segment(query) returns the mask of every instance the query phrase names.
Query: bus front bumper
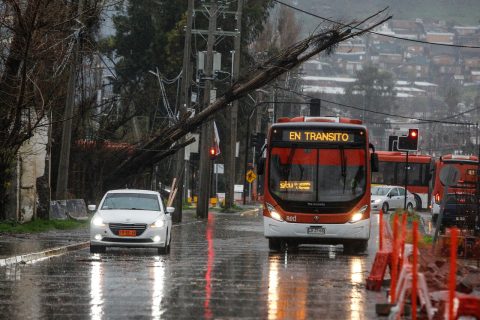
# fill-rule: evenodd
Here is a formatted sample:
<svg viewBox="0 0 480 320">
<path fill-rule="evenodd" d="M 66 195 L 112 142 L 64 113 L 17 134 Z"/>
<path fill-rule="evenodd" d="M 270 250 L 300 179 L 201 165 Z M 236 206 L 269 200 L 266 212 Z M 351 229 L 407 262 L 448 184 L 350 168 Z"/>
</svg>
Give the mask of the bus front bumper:
<svg viewBox="0 0 480 320">
<path fill-rule="evenodd" d="M 363 240 L 368 240 L 370 236 L 370 218 L 353 223 L 337 224 L 314 224 L 292 223 L 282 221 L 278 221 L 264 215 L 264 234 L 266 238 L 286 238 L 304 240 L 307 242 L 330 243 L 342 243 L 342 240 L 356 239 Z"/>
</svg>

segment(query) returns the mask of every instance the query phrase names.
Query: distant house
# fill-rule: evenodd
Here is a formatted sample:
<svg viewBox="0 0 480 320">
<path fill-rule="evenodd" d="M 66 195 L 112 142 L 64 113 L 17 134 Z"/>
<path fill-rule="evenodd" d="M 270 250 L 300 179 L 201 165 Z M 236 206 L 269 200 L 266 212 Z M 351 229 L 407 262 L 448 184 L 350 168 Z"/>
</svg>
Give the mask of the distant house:
<svg viewBox="0 0 480 320">
<path fill-rule="evenodd" d="M 381 43 L 372 45 L 371 50 L 372 62 L 378 64 L 379 67 L 383 69 L 388 70 L 395 68 L 402 64 L 404 58 L 403 49 L 400 45 L 395 44 L 391 43 Z"/>
<path fill-rule="evenodd" d="M 349 75 L 355 75 L 357 71 L 363 70 L 363 65 L 365 61 L 366 52 L 357 52 L 355 53 L 340 53 L 335 55 L 335 59 L 337 67 L 339 68 Z"/>
<path fill-rule="evenodd" d="M 470 79 L 473 83 L 474 82 L 480 83 L 480 70 L 472 70 L 470 75 Z"/>
<path fill-rule="evenodd" d="M 451 32 L 441 31 L 427 31 L 426 34 L 426 41 L 428 42 L 446 44 L 454 44 L 455 36 L 455 34 Z"/>
<path fill-rule="evenodd" d="M 324 62 L 314 59 L 307 61 L 303 63 L 302 68 L 303 73 L 307 75 L 320 76 L 331 76 L 335 74 L 334 68 L 330 63 Z"/>
<path fill-rule="evenodd" d="M 413 56 L 426 54 L 427 50 L 427 45 L 419 43 L 413 43 L 406 46 L 405 53 L 407 58 Z"/>
<path fill-rule="evenodd" d="M 420 79 L 424 80 L 428 79 L 429 75 L 430 67 L 430 61 L 426 56 L 422 55 L 417 55 L 409 58 L 405 60 L 405 61 L 401 66 L 396 69 L 396 73 L 399 78 L 410 79 L 414 78 L 415 79 Z"/>
<path fill-rule="evenodd" d="M 457 36 L 463 37 L 464 36 L 470 36 L 478 34 L 480 30 L 480 26 L 455 26 L 453 27 L 455 34 L 456 32 Z"/>
</svg>

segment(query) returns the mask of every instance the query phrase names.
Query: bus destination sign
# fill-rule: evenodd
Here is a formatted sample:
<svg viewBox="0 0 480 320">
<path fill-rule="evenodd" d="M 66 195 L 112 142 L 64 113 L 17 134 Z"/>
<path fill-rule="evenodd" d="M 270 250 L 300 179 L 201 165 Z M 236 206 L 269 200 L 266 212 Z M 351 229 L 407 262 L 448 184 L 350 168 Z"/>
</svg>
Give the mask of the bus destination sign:
<svg viewBox="0 0 480 320">
<path fill-rule="evenodd" d="M 355 134 L 351 132 L 343 132 L 325 131 L 303 130 L 283 130 L 282 141 L 297 142 L 312 142 L 335 143 L 351 143 L 355 142 Z M 361 131 L 360 134 L 364 134 Z"/>
<path fill-rule="evenodd" d="M 280 181 L 280 190 L 283 191 L 296 191 L 311 192 L 312 190 L 312 182 L 310 181 Z"/>
</svg>

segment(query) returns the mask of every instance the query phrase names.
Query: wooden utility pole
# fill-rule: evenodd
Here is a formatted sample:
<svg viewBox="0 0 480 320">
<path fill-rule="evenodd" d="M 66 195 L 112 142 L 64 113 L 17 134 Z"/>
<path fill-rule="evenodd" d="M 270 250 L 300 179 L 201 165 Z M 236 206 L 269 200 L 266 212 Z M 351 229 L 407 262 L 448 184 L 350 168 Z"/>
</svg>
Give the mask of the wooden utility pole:
<svg viewBox="0 0 480 320">
<path fill-rule="evenodd" d="M 207 218 L 211 186 L 212 164 L 208 154 L 208 150 L 212 143 L 213 130 L 211 121 L 207 120 L 203 125 L 201 131 L 199 155 L 200 153 L 200 163 L 199 168 L 200 184 L 197 211 L 197 217 L 202 218 Z M 218 13 L 218 6 L 215 1 L 211 3 L 208 11 L 209 17 L 209 22 L 207 44 L 206 62 L 204 70 L 204 75 L 203 108 L 206 108 L 210 103 L 210 90 L 212 89 L 213 71 L 213 49 L 215 41 L 216 22 Z"/>
<path fill-rule="evenodd" d="M 235 152 L 236 150 L 237 126 L 238 116 L 238 100 L 235 100 L 232 104 L 232 108 L 229 114 L 230 132 L 230 147 L 226 157 L 225 170 L 226 184 L 225 205 L 226 209 L 232 207 L 234 203 L 234 188 L 236 172 Z M 234 49 L 232 77 L 232 83 L 238 79 L 240 69 L 241 47 L 241 32 L 242 22 L 243 0 L 238 0 L 236 18 L 236 30 L 238 33 L 234 40 Z"/>
<path fill-rule="evenodd" d="M 71 136 L 73 119 L 73 111 L 75 100 L 75 92 L 77 72 L 77 66 L 79 58 L 80 42 L 80 30 L 78 30 L 75 40 L 70 67 L 70 72 L 68 86 L 62 133 L 61 149 L 60 154 L 56 188 L 56 199 L 62 200 L 67 198 L 69 162 L 71 143 Z M 84 0 L 79 0 L 77 11 L 80 22 L 81 20 Z"/>
<path fill-rule="evenodd" d="M 185 34 L 183 59 L 182 78 L 182 82 L 180 96 L 180 102 L 178 105 L 178 110 L 179 118 L 182 119 L 190 103 L 190 99 L 189 88 L 191 79 L 190 70 L 192 22 L 193 16 L 194 0 L 188 0 L 187 18 L 187 22 Z M 177 151 L 176 158 L 176 175 L 178 188 L 176 194 L 177 195 L 174 201 L 175 211 L 173 215 L 173 222 L 182 222 L 182 211 L 184 191 L 184 177 L 186 177 L 185 170 L 186 166 L 185 159 L 185 149 L 182 148 Z M 181 143 L 185 141 L 183 137 L 179 142 Z"/>
</svg>

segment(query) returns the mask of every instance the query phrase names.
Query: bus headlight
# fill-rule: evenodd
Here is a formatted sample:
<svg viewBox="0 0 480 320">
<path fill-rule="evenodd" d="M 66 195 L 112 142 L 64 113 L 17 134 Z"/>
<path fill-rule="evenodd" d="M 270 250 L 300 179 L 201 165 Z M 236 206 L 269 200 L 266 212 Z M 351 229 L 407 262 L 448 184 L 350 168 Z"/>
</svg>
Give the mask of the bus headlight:
<svg viewBox="0 0 480 320">
<path fill-rule="evenodd" d="M 273 219 L 281 222 L 284 221 L 282 217 L 271 204 L 267 203 L 266 202 L 266 207 L 269 212 L 270 217 L 273 218 Z"/>
<path fill-rule="evenodd" d="M 355 213 L 352 216 L 352 217 L 349 222 L 352 223 L 358 222 L 359 221 L 363 219 L 364 214 L 368 207 L 368 205 L 365 205 Z"/>
</svg>

